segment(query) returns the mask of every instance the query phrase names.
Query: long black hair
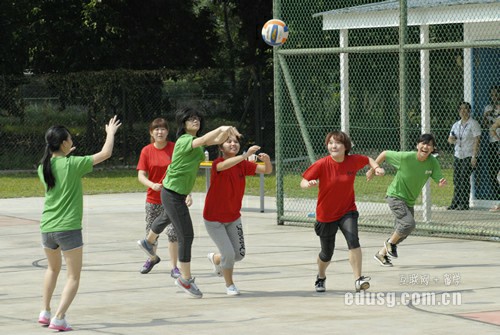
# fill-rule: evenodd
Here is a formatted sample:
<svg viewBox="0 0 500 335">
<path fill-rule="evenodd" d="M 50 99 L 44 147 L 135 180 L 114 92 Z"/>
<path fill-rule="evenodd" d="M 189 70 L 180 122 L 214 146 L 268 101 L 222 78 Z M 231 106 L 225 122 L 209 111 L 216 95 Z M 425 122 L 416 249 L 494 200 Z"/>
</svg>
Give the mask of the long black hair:
<svg viewBox="0 0 500 335">
<path fill-rule="evenodd" d="M 45 139 L 46 145 L 44 153 L 40 163 L 42 164 L 44 180 L 47 185 L 47 191 L 55 187 L 55 178 L 52 172 L 51 165 L 51 161 L 52 153 L 59 151 L 62 143 L 70 137 L 70 133 L 66 127 L 58 125 L 57 126 L 53 126 L 48 129 L 45 135 Z"/>
<path fill-rule="evenodd" d="M 191 117 L 198 117 L 200 121 L 200 128 L 196 134 L 197 138 L 202 132 L 205 124 L 204 119 L 204 114 L 200 111 L 191 107 L 184 107 L 176 112 L 176 122 L 178 127 L 176 134 L 177 138 L 186 133 L 185 126 L 185 122 Z"/>
</svg>

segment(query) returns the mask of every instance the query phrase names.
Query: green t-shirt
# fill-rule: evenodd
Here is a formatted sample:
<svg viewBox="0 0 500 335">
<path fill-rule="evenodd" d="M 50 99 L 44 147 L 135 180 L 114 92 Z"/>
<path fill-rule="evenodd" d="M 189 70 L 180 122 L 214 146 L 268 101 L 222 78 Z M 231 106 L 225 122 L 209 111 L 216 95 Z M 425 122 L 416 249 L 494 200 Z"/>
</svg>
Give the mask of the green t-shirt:
<svg viewBox="0 0 500 335">
<path fill-rule="evenodd" d="M 405 201 L 408 206 L 413 207 L 417 198 L 420 194 L 423 187 L 429 178 L 432 178 L 437 184 L 443 177 L 439 163 L 435 156 L 430 155 L 426 160 L 422 162 L 417 159 L 417 155 L 416 151 L 406 152 L 386 151 L 386 161 L 397 169 L 397 172 L 387 191 L 387 196 L 397 198 Z"/>
<path fill-rule="evenodd" d="M 48 191 L 43 175 L 43 168 L 41 164 L 38 168 L 38 174 L 41 181 L 45 187 L 45 201 L 40 226 L 42 233 L 53 232 L 57 232 L 81 229 L 82 225 L 83 207 L 83 194 L 81 177 L 93 170 L 93 156 L 71 156 L 69 157 L 55 157 L 51 159 L 51 164 L 52 172 L 55 178 L 55 187 Z"/>
<path fill-rule="evenodd" d="M 204 151 L 203 147 L 192 148 L 192 143 L 195 138 L 194 136 L 187 134 L 183 134 L 176 141 L 172 158 L 172 161 L 168 167 L 166 175 L 163 181 L 163 186 L 167 189 L 183 195 L 187 195 L 191 192 L 194 185 L 199 168 L 199 164 L 204 160 Z"/>
</svg>

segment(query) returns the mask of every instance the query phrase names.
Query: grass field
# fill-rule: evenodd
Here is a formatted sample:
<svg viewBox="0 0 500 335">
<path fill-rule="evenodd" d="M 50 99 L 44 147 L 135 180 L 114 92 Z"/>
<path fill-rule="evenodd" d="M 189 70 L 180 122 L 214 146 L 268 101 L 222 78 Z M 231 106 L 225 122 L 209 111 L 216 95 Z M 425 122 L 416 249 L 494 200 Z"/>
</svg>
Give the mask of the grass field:
<svg viewBox="0 0 500 335">
<path fill-rule="evenodd" d="M 130 169 L 121 169 L 117 170 L 97 170 L 83 178 L 84 194 L 120 193 L 139 192 L 146 192 L 145 187 L 137 181 L 137 171 Z M 43 187 L 38 178 L 37 173 L 6 173 L 0 174 L 0 198 L 35 197 L 42 197 L 44 193 Z M 378 177 L 367 183 L 364 176 L 358 176 L 355 183 L 356 197 L 357 201 L 383 202 L 387 187 L 392 180 L 392 176 Z M 296 198 L 313 198 L 317 196 L 317 189 L 302 190 L 299 185 L 301 179 L 301 175 L 287 175 L 284 180 L 284 189 L 287 197 Z M 431 182 L 432 201 L 435 206 L 447 206 L 450 202 L 453 193 L 452 176 L 452 170 L 443 170 L 445 177 L 448 181 L 448 186 L 439 189 L 435 183 Z M 276 197 L 276 179 L 274 175 L 265 176 L 265 196 Z M 259 177 L 247 177 L 246 195 L 259 195 Z M 201 171 L 195 183 L 193 192 L 205 192 L 205 176 Z"/>
</svg>

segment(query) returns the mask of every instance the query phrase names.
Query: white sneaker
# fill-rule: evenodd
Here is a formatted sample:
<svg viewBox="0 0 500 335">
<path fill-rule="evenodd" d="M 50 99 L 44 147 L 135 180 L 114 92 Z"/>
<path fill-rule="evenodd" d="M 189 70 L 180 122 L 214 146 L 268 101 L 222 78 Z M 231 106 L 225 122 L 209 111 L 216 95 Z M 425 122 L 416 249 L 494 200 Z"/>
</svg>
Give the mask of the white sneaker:
<svg viewBox="0 0 500 335">
<path fill-rule="evenodd" d="M 222 268 L 218 265 L 216 264 L 214 259 L 215 253 L 208 253 L 207 257 L 208 259 L 212 265 L 213 271 L 217 276 L 221 277 L 223 276 L 222 272 Z"/>
<path fill-rule="evenodd" d="M 64 317 L 63 319 L 58 319 L 57 317 L 53 317 L 51 320 L 50 324 L 47 328 L 52 329 L 60 331 L 70 331 L 73 329 L 72 328 L 67 322 Z"/>
<path fill-rule="evenodd" d="M 45 310 L 40 312 L 38 322 L 43 325 L 46 326 L 48 326 L 50 323 L 51 317 L 51 313 L 48 311 Z"/>
<path fill-rule="evenodd" d="M 356 292 L 364 291 L 368 289 L 370 287 L 370 283 L 369 282 L 371 279 L 371 277 L 365 276 L 360 276 L 355 282 L 355 288 Z"/>
<path fill-rule="evenodd" d="M 233 284 L 231 285 L 230 286 L 226 288 L 227 295 L 233 296 L 236 295 L 240 295 L 240 293 L 236 286 Z"/>
</svg>

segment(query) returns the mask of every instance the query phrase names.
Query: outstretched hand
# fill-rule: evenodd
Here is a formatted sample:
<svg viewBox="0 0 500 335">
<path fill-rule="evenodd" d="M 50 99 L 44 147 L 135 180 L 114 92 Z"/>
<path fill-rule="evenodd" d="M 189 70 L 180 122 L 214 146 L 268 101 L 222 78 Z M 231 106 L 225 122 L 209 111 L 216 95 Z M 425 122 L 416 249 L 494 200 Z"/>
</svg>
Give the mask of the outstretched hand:
<svg viewBox="0 0 500 335">
<path fill-rule="evenodd" d="M 118 129 L 121 125 L 121 123 L 119 119 L 117 119 L 117 115 L 114 115 L 113 118 L 111 118 L 109 122 L 105 127 L 106 133 L 111 134 L 109 135 L 114 135 Z"/>
</svg>

